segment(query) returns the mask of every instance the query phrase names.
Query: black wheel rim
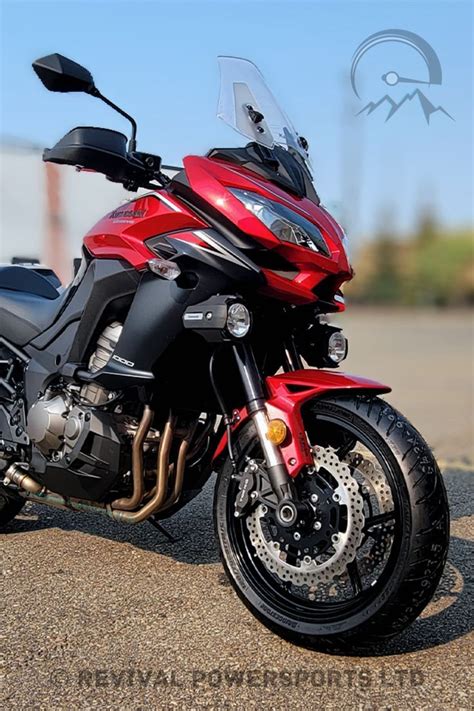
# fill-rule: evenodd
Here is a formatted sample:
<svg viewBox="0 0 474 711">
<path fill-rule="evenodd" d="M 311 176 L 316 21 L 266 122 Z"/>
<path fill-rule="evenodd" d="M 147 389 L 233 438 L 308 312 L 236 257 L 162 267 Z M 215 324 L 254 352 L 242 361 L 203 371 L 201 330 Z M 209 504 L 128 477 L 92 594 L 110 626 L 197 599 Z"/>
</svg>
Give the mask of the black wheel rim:
<svg viewBox="0 0 474 711">
<path fill-rule="evenodd" d="M 238 483 L 234 481 L 230 485 L 227 497 L 226 512 L 230 543 L 234 552 L 238 556 L 240 571 L 257 596 L 280 615 L 310 624 L 323 624 L 340 622 L 359 613 L 373 603 L 384 589 L 394 574 L 399 556 L 404 527 L 404 514 L 401 500 L 400 481 L 396 479 L 395 473 L 397 466 L 386 445 L 376 437 L 370 437 L 361 429 L 341 415 L 322 411 L 314 413 L 317 421 L 343 431 L 354 438 L 374 456 L 385 476 L 393 497 L 393 521 L 394 531 L 389 553 L 382 570 L 374 584 L 364 587 L 356 566 L 347 572 L 354 595 L 341 601 L 326 601 L 306 600 L 299 596 L 273 573 L 268 570 L 264 564 L 255 554 L 255 549 L 250 541 L 245 518 L 235 518 L 234 513 L 234 504 Z M 259 443 L 253 439 L 242 451 L 240 462 L 247 456 L 254 456 L 259 449 Z M 377 519 L 373 519 L 372 530 L 377 529 Z M 359 584 L 361 589 L 357 590 Z"/>
</svg>

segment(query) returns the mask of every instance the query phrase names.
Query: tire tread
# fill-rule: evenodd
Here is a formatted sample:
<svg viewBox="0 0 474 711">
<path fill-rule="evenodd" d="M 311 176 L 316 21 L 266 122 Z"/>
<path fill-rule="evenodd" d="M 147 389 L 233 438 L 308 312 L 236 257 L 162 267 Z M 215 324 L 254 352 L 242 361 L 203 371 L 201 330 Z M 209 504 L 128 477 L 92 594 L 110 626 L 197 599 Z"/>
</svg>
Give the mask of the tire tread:
<svg viewBox="0 0 474 711">
<path fill-rule="evenodd" d="M 327 401 L 358 411 L 359 416 L 362 402 L 372 403 L 366 409 L 366 420 L 385 437 L 392 451 L 404 451 L 403 455 L 396 457 L 408 487 L 412 502 L 412 544 L 406 565 L 406 573 L 395 595 L 381 609 L 376 615 L 352 633 L 331 637 L 314 639 L 314 646 L 329 649 L 345 649 L 349 646 L 351 653 L 366 653 L 382 641 L 386 641 L 398 634 L 413 621 L 430 601 L 439 583 L 447 558 L 449 538 L 449 514 L 446 492 L 439 468 L 429 447 L 422 437 L 400 412 L 378 398 L 359 394 L 354 400 L 346 397 L 335 397 Z M 414 461 L 410 462 L 411 456 L 415 455 Z M 379 408 L 374 408 L 375 403 L 379 403 Z M 422 474 L 414 480 L 416 473 Z"/>
</svg>

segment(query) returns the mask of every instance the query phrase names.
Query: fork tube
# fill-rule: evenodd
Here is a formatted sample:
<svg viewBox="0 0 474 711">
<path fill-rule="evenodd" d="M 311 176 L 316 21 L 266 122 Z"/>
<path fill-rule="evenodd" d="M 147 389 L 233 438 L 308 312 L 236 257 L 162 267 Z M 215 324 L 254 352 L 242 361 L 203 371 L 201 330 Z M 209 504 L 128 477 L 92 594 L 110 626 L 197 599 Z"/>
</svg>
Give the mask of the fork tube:
<svg viewBox="0 0 474 711">
<path fill-rule="evenodd" d="M 234 344 L 233 349 L 237 365 L 246 396 L 246 403 L 249 414 L 255 425 L 265 458 L 269 477 L 273 489 L 279 500 L 290 497 L 291 493 L 290 479 L 283 461 L 281 453 L 278 447 L 268 440 L 267 436 L 268 426 L 268 417 L 265 402 L 265 396 L 261 379 L 252 349 L 248 344 L 244 343 Z"/>
</svg>

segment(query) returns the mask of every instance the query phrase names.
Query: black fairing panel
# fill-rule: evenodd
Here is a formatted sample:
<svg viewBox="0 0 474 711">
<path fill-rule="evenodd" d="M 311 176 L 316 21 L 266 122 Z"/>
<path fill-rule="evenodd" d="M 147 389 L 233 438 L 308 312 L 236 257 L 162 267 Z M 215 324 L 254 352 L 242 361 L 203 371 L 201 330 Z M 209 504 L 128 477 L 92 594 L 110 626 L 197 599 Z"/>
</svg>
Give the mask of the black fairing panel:
<svg viewBox="0 0 474 711">
<path fill-rule="evenodd" d="M 166 235 L 167 246 L 173 249 L 174 259 L 183 271 L 176 281 L 165 280 L 150 272 L 144 272 L 140 277 L 140 282 L 124 323 L 122 332 L 116 346 L 114 356 L 103 369 L 93 374 L 82 371 L 77 375 L 84 380 L 97 382 L 109 389 L 121 389 L 128 386 L 147 385 L 147 381 L 152 379 L 152 371 L 157 361 L 184 330 L 182 318 L 187 307 L 204 300 L 217 293 L 243 291 L 251 285 L 264 283 L 260 269 L 213 230 L 205 230 L 202 238 L 207 237 L 211 241 L 204 249 L 177 238 L 172 234 Z M 146 244 L 153 250 L 155 241 L 152 237 Z M 164 240 L 160 235 L 160 246 Z"/>
<path fill-rule="evenodd" d="M 162 279 L 151 273 L 146 273 L 142 276 L 139 287 L 125 321 L 122 333 L 116 347 L 116 354 L 122 359 L 133 363 L 134 370 L 143 371 L 151 371 L 156 362 L 183 330 L 182 317 L 187 306 L 200 302 L 212 294 L 225 291 L 233 281 L 217 263 L 214 269 L 206 265 L 194 263 L 194 267 L 198 273 L 197 282 L 193 288 L 182 288 L 177 281 L 169 281 Z"/>
<path fill-rule="evenodd" d="M 133 267 L 116 259 L 91 260 L 82 279 L 75 289 L 59 319 L 31 343 L 34 348 L 40 350 L 47 348 L 70 322 L 77 322 L 77 331 L 74 341 L 71 345 L 70 360 L 80 361 L 83 357 L 89 343 L 90 338 L 96 327 L 105 308 L 113 301 L 122 296 L 135 293 L 139 279 L 139 275 Z"/>
<path fill-rule="evenodd" d="M 49 381 L 62 374 L 69 364 L 81 364 L 86 359 L 91 345 L 97 337 L 102 326 L 105 313 L 112 320 L 120 308 L 125 309 L 132 300 L 141 275 L 132 267 L 124 262 L 114 259 L 90 260 L 85 271 L 79 275 L 71 287 L 65 305 L 53 324 L 30 342 L 24 349 L 31 359 L 27 369 L 25 378 L 26 398 L 30 406 L 34 402 L 39 392 L 43 392 Z M 69 368 L 67 375 L 72 375 L 75 368 Z"/>
</svg>

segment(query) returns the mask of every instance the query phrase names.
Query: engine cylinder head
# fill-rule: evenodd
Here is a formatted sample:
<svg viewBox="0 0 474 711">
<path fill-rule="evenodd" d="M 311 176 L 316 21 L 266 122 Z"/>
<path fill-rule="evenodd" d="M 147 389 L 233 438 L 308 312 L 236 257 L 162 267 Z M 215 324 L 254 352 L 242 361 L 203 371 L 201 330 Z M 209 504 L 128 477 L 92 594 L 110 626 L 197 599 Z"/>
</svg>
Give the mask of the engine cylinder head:
<svg viewBox="0 0 474 711">
<path fill-rule="evenodd" d="M 107 365 L 114 351 L 121 334 L 123 326 L 120 322 L 114 321 L 105 328 L 100 335 L 97 341 L 95 350 L 90 358 L 88 366 L 89 371 L 96 372 Z M 108 396 L 108 392 L 102 387 L 94 382 L 81 387 L 81 398 L 95 405 L 100 405 L 106 403 Z"/>
<path fill-rule="evenodd" d="M 96 348 L 89 361 L 88 367 L 91 372 L 96 372 L 107 365 L 111 357 L 122 332 L 123 326 L 120 322 L 114 321 L 103 330 L 97 341 Z"/>
</svg>

